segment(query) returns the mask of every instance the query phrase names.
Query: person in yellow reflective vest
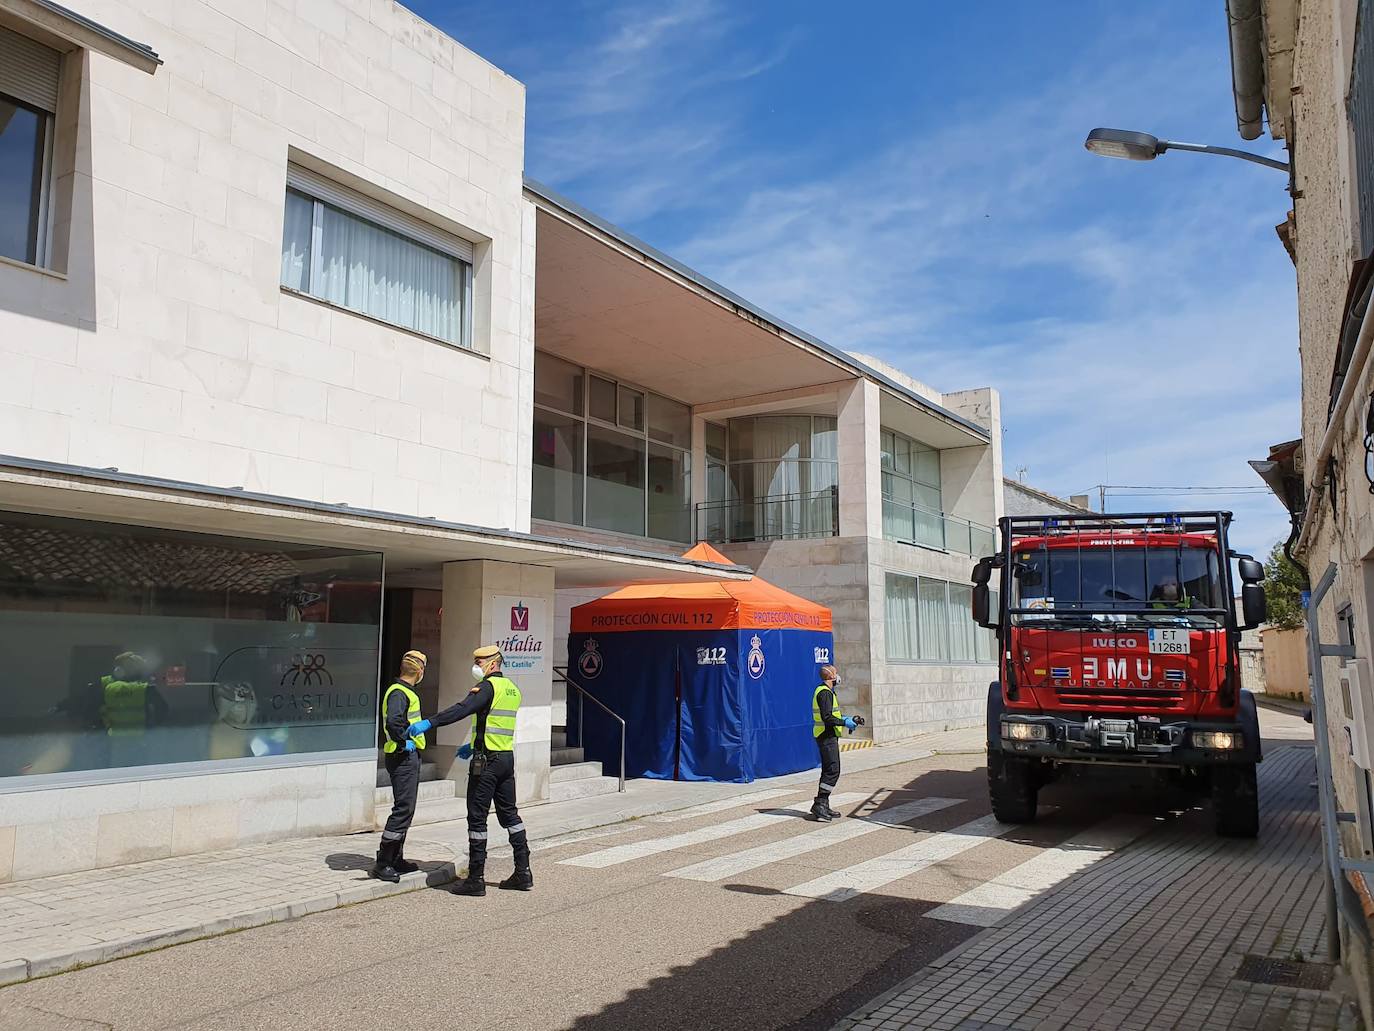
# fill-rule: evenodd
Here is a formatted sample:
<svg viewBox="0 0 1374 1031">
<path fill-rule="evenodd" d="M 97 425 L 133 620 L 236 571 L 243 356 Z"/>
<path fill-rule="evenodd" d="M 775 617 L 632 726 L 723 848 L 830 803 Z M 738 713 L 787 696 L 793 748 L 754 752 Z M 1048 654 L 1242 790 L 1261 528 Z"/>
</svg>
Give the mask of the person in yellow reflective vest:
<svg viewBox="0 0 1374 1031">
<path fill-rule="evenodd" d="M 393 805 L 384 829 L 374 865 L 369 872 L 370 876 L 394 883 L 404 874 L 415 872 L 419 867 L 404 858 L 404 842 L 415 813 L 421 769 L 421 751 L 428 741 L 423 733 L 415 733 L 412 728 L 422 722 L 419 698 L 415 690 L 423 678 L 428 659 L 422 651 L 410 650 L 403 655 L 398 676 L 382 695 L 384 746 L 384 764 L 389 777 L 393 794 Z"/>
<path fill-rule="evenodd" d="M 453 889 L 454 894 L 480 897 L 486 894 L 485 874 L 488 817 L 494 801 L 499 823 L 506 830 L 514 853 L 514 873 L 498 885 L 501 889 L 530 891 L 533 886 L 528 838 L 516 804 L 514 748 L 517 715 L 521 700 L 519 688 L 502 674 L 503 655 L 495 645 L 474 650 L 472 673 L 477 684 L 463 700 L 427 720 L 411 725 L 412 732 L 422 732 L 474 716 L 472 738 L 456 753 L 460 759 L 470 759 L 466 796 L 469 846 L 468 876 Z"/>
<path fill-rule="evenodd" d="M 821 771 L 817 795 L 810 810 L 810 818 L 827 823 L 842 814 L 829 806 L 830 796 L 837 785 L 841 770 L 839 740 L 841 730 L 846 729 L 852 732 L 858 724 L 854 718 L 841 715 L 836 693 L 841 678 L 835 665 L 826 665 L 820 670 L 821 684 L 813 691 L 813 733 L 819 750 Z"/>
<path fill-rule="evenodd" d="M 106 732 L 109 751 L 107 763 L 113 768 L 148 764 L 157 761 L 147 735 L 150 725 L 165 719 L 168 706 L 151 684 L 148 662 L 138 654 L 127 651 L 116 656 L 111 673 L 100 677 L 100 721 Z"/>
</svg>

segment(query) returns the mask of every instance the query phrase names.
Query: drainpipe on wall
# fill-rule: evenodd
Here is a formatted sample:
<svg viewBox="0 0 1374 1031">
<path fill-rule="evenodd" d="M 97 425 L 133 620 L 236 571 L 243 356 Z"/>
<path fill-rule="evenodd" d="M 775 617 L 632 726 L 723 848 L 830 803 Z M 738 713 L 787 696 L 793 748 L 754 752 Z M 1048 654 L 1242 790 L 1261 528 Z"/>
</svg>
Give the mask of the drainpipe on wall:
<svg viewBox="0 0 1374 1031">
<path fill-rule="evenodd" d="M 1259 137 L 1263 130 L 1264 92 L 1263 30 L 1260 0 L 1226 0 L 1234 95 L 1238 132 L 1243 139 L 1252 140 Z"/>
</svg>

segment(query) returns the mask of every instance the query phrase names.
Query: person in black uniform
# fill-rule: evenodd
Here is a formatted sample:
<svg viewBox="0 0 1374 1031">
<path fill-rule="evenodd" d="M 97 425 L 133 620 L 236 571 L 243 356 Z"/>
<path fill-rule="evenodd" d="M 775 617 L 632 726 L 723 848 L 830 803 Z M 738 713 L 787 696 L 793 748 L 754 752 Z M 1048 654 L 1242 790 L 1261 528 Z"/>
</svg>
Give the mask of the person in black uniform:
<svg viewBox="0 0 1374 1031">
<path fill-rule="evenodd" d="M 383 695 L 384 764 L 390 779 L 393 795 L 393 806 L 382 834 L 380 846 L 369 876 L 395 883 L 403 874 L 415 872 L 419 868 L 404 858 L 404 842 L 415 813 L 421 769 L 420 751 L 426 744 L 424 733 L 412 734 L 412 728 L 421 718 L 420 702 L 415 690 L 423 678 L 427 660 L 423 652 L 411 650 L 402 657 L 399 674 Z"/>
<path fill-rule="evenodd" d="M 810 812 L 810 818 L 827 823 L 842 814 L 829 806 L 830 796 L 837 785 L 841 771 L 839 739 L 841 730 L 848 730 L 851 734 L 860 721 L 856 718 L 841 714 L 836 693 L 841 678 L 834 665 L 825 665 L 820 669 L 821 683 L 813 693 L 813 731 L 819 751 L 821 771 L 817 794 Z"/>
<path fill-rule="evenodd" d="M 498 885 L 501 889 L 529 891 L 533 886 L 528 839 L 516 803 L 514 751 L 516 720 L 521 698 L 519 688 L 501 673 L 504 657 L 496 646 L 484 646 L 475 650 L 472 674 L 478 682 L 465 699 L 427 720 L 421 720 L 410 728 L 413 733 L 422 733 L 430 729 L 455 723 L 471 715 L 475 716 L 471 740 L 457 751 L 459 759 L 470 759 L 466 796 L 469 845 L 469 866 L 466 878 L 452 890 L 454 894 L 480 897 L 486 894 L 485 874 L 488 816 L 494 801 L 500 825 L 507 831 L 514 855 L 514 873 Z"/>
</svg>

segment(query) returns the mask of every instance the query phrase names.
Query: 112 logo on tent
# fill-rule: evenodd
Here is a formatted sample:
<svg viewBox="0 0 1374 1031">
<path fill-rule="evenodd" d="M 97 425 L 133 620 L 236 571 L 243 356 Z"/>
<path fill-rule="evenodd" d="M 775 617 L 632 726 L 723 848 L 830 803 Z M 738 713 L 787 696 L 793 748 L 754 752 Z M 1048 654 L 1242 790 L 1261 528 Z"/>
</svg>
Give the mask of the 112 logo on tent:
<svg viewBox="0 0 1374 1031">
<path fill-rule="evenodd" d="M 696 649 L 697 666 L 726 665 L 726 647 L 700 647 Z"/>
</svg>

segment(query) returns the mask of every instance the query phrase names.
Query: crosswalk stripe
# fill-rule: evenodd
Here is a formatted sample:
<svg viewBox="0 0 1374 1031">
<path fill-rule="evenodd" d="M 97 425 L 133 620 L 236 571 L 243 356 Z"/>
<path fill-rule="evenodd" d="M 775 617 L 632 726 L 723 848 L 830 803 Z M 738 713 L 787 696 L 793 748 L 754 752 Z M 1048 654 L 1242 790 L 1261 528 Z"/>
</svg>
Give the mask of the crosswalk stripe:
<svg viewBox="0 0 1374 1031">
<path fill-rule="evenodd" d="M 827 825 L 817 830 L 759 846 L 737 853 L 706 860 L 670 872 L 665 876 L 701 881 L 718 881 L 769 864 L 827 847 L 893 826 L 960 804 L 963 799 L 926 798 L 901 804 L 865 816 L 845 819 L 841 822 Z"/>
<path fill-rule="evenodd" d="M 827 874 L 789 889 L 784 889 L 786 894 L 838 902 L 875 889 L 898 880 L 971 849 L 994 837 L 1017 830 L 1015 826 L 999 824 L 993 815 L 987 815 L 946 832 L 932 834 L 912 844 L 880 857 Z"/>
<path fill-rule="evenodd" d="M 1107 819 L 1056 847 L 1048 849 L 924 914 L 931 918 L 985 927 L 994 926 L 1013 910 L 1068 877 L 1084 869 L 1146 833 L 1154 823 L 1147 817 L 1125 815 Z"/>
<path fill-rule="evenodd" d="M 746 793 L 647 818 L 644 822 L 661 823 L 679 822 L 700 816 L 712 814 L 766 800 L 801 793 L 801 788 L 775 788 Z"/>
<path fill-rule="evenodd" d="M 592 840 L 624 834 L 634 828 L 632 824 L 628 826 L 623 824 L 607 827 L 597 828 L 565 834 L 553 839 L 530 842 L 530 848 L 532 852 L 544 851 L 588 840 Z"/>
<path fill-rule="evenodd" d="M 756 813 L 718 824 L 661 838 L 629 843 L 562 860 L 561 864 L 592 868 L 603 868 L 677 849 L 754 831 L 770 825 L 779 820 L 794 819 L 805 814 L 803 809 L 785 809 Z M 848 804 L 869 797 L 866 793 L 835 794 L 831 800 L 837 805 Z"/>
</svg>

